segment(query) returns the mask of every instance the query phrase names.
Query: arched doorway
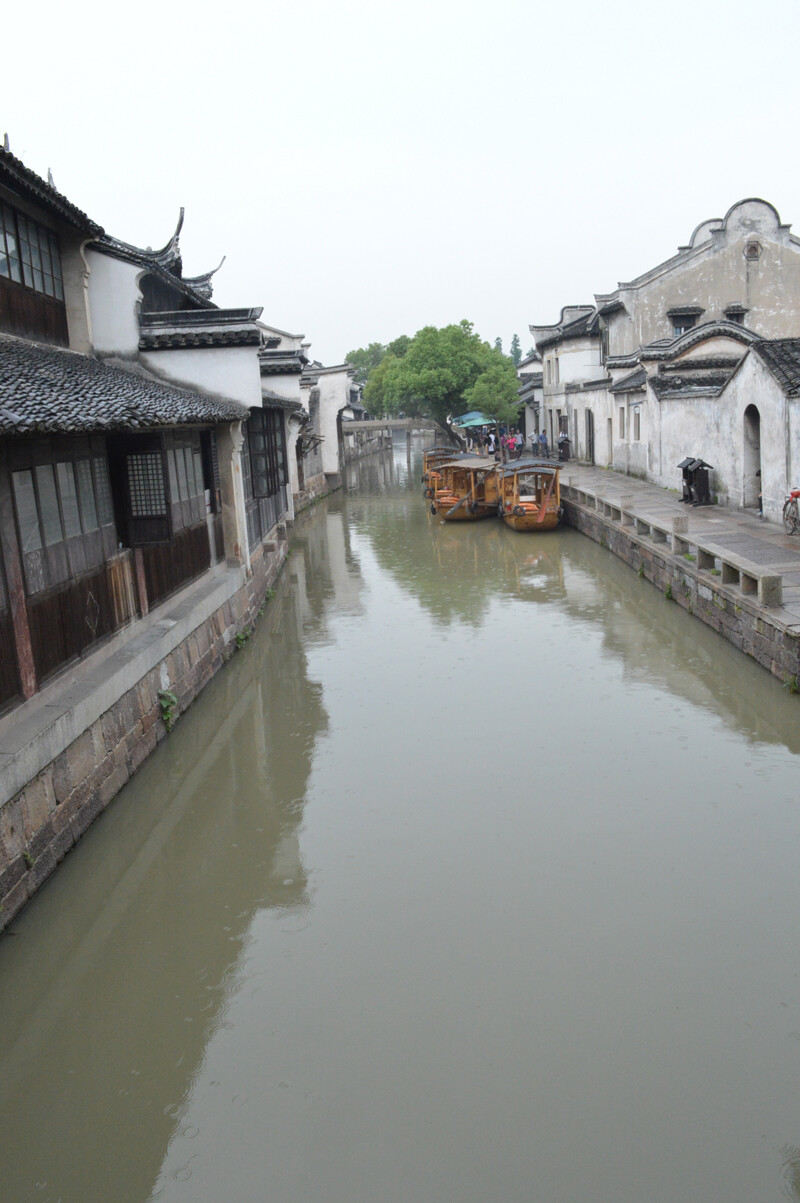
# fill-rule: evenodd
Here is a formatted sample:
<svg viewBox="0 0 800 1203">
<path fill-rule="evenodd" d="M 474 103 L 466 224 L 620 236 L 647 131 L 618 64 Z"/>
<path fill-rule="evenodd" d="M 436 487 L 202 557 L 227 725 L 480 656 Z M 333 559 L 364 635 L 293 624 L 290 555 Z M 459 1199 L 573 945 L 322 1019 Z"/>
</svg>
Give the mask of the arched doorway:
<svg viewBox="0 0 800 1203">
<path fill-rule="evenodd" d="M 758 507 L 758 499 L 761 492 L 761 457 L 760 414 L 758 408 L 751 404 L 745 409 L 743 419 L 743 462 L 742 503 L 744 507 Z"/>
</svg>

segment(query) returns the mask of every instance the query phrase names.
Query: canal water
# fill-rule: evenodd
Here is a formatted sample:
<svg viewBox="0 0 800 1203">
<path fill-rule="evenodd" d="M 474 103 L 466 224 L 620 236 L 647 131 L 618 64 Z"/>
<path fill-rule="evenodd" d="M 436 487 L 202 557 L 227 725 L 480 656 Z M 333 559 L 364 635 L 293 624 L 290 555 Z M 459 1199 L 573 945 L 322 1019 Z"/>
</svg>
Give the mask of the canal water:
<svg viewBox="0 0 800 1203">
<path fill-rule="evenodd" d="M 798 700 L 599 547 L 572 531 L 518 536 L 494 521 L 453 527 L 433 519 L 419 493 L 419 454 L 400 446 L 349 471 L 345 489 L 299 522 L 287 567 L 257 629 L 0 942 L 0 1200 L 75 1203 L 643 1203 L 763 1203 L 800 1197 L 800 828 Z"/>
</svg>

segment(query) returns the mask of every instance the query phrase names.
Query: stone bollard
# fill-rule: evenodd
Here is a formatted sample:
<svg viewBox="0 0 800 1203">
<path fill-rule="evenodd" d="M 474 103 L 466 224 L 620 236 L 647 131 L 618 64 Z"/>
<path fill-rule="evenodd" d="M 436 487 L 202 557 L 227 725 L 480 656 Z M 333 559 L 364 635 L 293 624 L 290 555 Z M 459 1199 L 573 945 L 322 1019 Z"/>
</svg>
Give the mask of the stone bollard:
<svg viewBox="0 0 800 1203">
<path fill-rule="evenodd" d="M 782 604 L 782 575 L 764 575 L 759 577 L 758 582 L 758 599 L 761 604 L 768 607 L 780 607 Z"/>
<path fill-rule="evenodd" d="M 682 555 L 688 552 L 689 548 L 689 544 L 687 540 L 683 539 L 682 535 L 688 534 L 688 516 L 675 516 L 672 521 L 672 552 L 677 555 Z"/>
<path fill-rule="evenodd" d="M 621 522 L 623 526 L 631 526 L 635 523 L 631 513 L 634 501 L 634 495 L 629 494 L 620 496 Z"/>
</svg>

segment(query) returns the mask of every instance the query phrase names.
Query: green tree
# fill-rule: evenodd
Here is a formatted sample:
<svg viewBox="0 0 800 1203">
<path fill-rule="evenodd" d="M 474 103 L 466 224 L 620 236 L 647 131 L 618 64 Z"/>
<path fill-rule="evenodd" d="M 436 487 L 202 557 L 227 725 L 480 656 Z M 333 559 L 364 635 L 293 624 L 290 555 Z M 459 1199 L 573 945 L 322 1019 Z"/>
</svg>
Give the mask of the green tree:
<svg viewBox="0 0 800 1203">
<path fill-rule="evenodd" d="M 464 392 L 463 402 L 467 410 L 478 410 L 497 424 L 514 425 L 519 421 L 520 400 L 518 391 L 519 385 L 514 365 L 510 358 L 493 350 L 484 369 L 473 385 Z"/>
<path fill-rule="evenodd" d="M 486 365 L 488 356 L 495 354 L 474 331 L 471 322 L 463 321 L 440 329 L 430 326 L 424 327 L 415 334 L 402 358 L 395 358 L 381 365 L 382 394 L 387 412 L 428 415 L 444 422 L 448 416 L 464 411 L 464 392 L 477 380 Z M 365 392 L 365 403 L 370 403 Z"/>
<path fill-rule="evenodd" d="M 518 335 L 515 333 L 512 338 L 510 346 L 510 357 L 515 366 L 518 366 L 522 357 L 520 342 Z"/>
<path fill-rule="evenodd" d="M 412 340 L 407 335 L 401 335 L 388 344 L 387 350 L 388 354 L 392 355 L 399 359 L 405 355 Z"/>
<path fill-rule="evenodd" d="M 498 336 L 494 342 L 494 349 L 502 353 L 503 348 L 502 347 L 502 338 Z"/>
<path fill-rule="evenodd" d="M 367 348 L 361 348 L 348 352 L 345 360 L 357 369 L 353 380 L 358 384 L 365 384 L 370 372 L 380 364 L 387 353 L 387 348 L 382 344 L 374 342 L 369 344 Z"/>
<path fill-rule="evenodd" d="M 386 355 L 377 366 L 370 371 L 362 395 L 364 404 L 372 416 L 382 416 L 397 412 L 388 406 L 386 396 L 386 375 L 392 370 L 392 366 L 399 361 L 394 355 Z"/>
</svg>

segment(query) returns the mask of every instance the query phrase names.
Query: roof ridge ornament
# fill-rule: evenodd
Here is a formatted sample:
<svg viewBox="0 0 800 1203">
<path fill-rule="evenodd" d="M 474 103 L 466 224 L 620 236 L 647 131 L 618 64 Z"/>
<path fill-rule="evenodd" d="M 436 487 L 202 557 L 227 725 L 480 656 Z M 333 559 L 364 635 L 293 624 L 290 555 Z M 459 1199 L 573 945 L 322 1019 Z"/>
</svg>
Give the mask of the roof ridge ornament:
<svg viewBox="0 0 800 1203">
<path fill-rule="evenodd" d="M 181 206 L 179 212 L 179 218 L 174 232 L 165 246 L 156 252 L 149 251 L 149 256 L 162 267 L 174 274 L 181 276 L 182 267 L 179 237 L 184 222 L 185 208 Z"/>
<path fill-rule="evenodd" d="M 142 248 L 107 234 L 103 241 L 109 246 L 132 254 L 141 261 L 148 261 L 156 264 L 164 269 L 172 275 L 182 279 L 182 262 L 179 241 L 179 237 L 184 221 L 185 209 L 181 205 L 179 213 L 179 218 L 174 232 L 168 242 L 161 249 L 153 251 L 151 247 Z"/>
<path fill-rule="evenodd" d="M 221 269 L 227 257 L 224 254 L 221 260 L 217 267 L 206 273 L 195 277 L 184 277 L 184 282 L 192 288 L 206 300 L 211 300 L 213 290 L 212 277 Z"/>
</svg>

